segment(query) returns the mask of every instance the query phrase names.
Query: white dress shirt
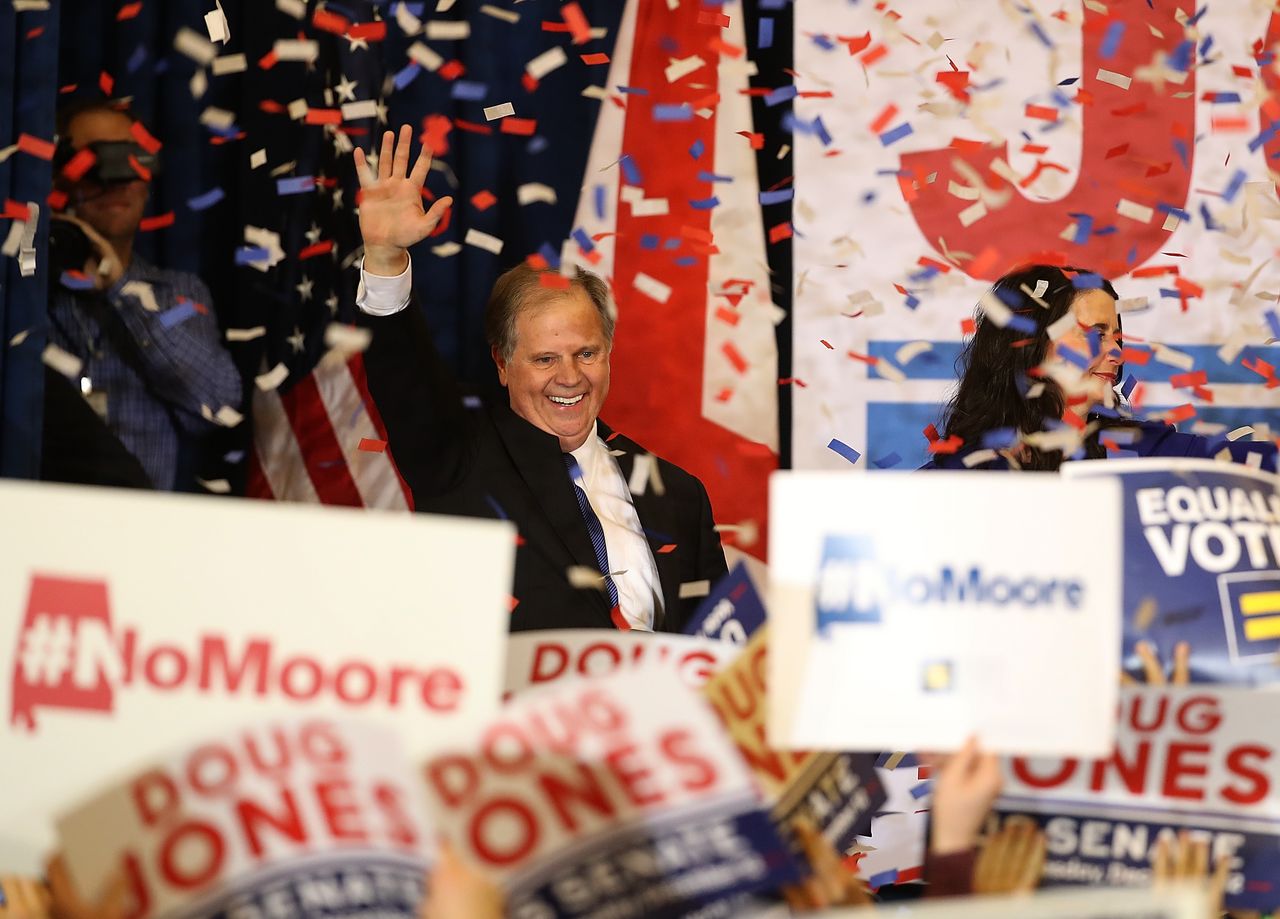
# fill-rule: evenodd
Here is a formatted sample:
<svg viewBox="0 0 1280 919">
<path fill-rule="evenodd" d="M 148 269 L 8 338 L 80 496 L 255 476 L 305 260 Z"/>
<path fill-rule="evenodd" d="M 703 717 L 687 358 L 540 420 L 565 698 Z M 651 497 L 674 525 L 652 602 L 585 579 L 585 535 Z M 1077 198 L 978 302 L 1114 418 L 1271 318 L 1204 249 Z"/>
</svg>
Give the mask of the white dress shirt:
<svg viewBox="0 0 1280 919">
<path fill-rule="evenodd" d="M 572 452 L 582 473 L 584 492 L 604 531 L 609 564 L 618 593 L 620 610 L 633 629 L 651 631 L 663 607 L 661 584 L 655 561 L 640 523 L 628 487 L 615 458 L 594 428 L 582 446 Z M 381 316 L 390 315 L 404 309 L 410 301 L 412 286 L 411 262 L 399 276 L 389 277 L 370 274 L 364 270 L 362 261 L 356 303 L 364 313 Z"/>
</svg>

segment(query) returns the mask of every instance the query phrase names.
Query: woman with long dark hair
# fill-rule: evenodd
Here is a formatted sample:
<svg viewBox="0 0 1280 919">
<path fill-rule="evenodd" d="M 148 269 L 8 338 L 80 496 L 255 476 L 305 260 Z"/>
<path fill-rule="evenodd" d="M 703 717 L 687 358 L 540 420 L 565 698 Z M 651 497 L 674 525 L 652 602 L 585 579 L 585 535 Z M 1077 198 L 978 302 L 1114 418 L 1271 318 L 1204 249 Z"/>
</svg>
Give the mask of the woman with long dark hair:
<svg viewBox="0 0 1280 919">
<path fill-rule="evenodd" d="M 1133 419 L 1120 403 L 1114 388 L 1124 379 L 1118 297 L 1110 282 L 1085 269 L 1032 264 L 1001 277 L 979 303 L 974 332 L 958 360 L 959 383 L 940 420 L 941 436 L 955 451 L 935 453 L 932 465 L 938 468 L 1057 470 L 1065 459 L 1102 459 L 1110 455 L 1103 437 L 1127 456 L 1173 456 L 1213 458 L 1226 449 L 1237 462 L 1254 452 L 1262 455 L 1264 468 L 1276 469 L 1276 444 L 1215 440 L 1179 432 L 1169 423 Z"/>
</svg>

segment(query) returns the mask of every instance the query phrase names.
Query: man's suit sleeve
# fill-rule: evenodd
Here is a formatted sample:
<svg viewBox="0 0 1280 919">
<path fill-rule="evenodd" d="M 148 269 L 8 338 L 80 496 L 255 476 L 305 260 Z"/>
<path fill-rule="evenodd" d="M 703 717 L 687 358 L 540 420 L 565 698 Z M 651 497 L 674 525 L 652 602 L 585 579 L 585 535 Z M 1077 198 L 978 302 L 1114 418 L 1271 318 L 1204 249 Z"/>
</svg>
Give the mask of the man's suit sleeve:
<svg viewBox="0 0 1280 919">
<path fill-rule="evenodd" d="M 716 530 L 709 497 L 701 481 L 694 477 L 697 487 L 700 507 L 699 516 L 698 566 L 699 578 L 709 580 L 713 588 L 717 582 L 726 575 L 728 570 L 719 534 Z"/>
<path fill-rule="evenodd" d="M 373 337 L 364 359 L 371 396 L 385 426 L 392 458 L 418 500 L 443 492 L 457 484 L 465 473 L 474 447 L 470 413 L 464 406 L 458 383 L 437 353 L 423 312 L 415 300 L 404 309 L 392 315 L 369 319 Z"/>
</svg>

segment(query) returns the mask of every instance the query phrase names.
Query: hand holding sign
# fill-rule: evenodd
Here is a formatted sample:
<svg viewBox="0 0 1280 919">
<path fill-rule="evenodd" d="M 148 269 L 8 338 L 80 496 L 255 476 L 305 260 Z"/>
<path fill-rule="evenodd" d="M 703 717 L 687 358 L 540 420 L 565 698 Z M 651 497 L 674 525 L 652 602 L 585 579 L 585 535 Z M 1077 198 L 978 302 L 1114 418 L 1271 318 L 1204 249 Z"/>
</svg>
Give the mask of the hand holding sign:
<svg viewBox="0 0 1280 919">
<path fill-rule="evenodd" d="M 980 750 L 976 737 L 970 737 L 959 751 L 945 760 L 934 784 L 931 850 L 934 855 L 945 855 L 971 849 L 976 845 L 981 828 L 1001 790 L 1002 780 L 998 757 Z"/>
<path fill-rule="evenodd" d="M 504 913 L 504 897 L 502 891 L 488 880 L 478 869 L 463 859 L 447 841 L 441 841 L 437 863 L 427 876 L 427 894 L 419 919 L 501 919 Z"/>
<path fill-rule="evenodd" d="M 1212 919 L 1221 916 L 1224 896 L 1230 872 L 1230 859 L 1224 855 L 1217 858 L 1212 876 L 1209 875 L 1209 842 L 1202 838 L 1193 839 L 1186 830 L 1182 830 L 1173 842 L 1168 836 L 1162 836 L 1157 843 L 1152 863 L 1153 875 L 1153 886 L 1159 889 L 1181 883 L 1190 883 L 1207 887 L 1210 901 L 1208 915 Z"/>
<path fill-rule="evenodd" d="M 48 887 L 35 878 L 7 875 L 0 877 L 0 919 L 49 919 L 51 905 Z"/>
<path fill-rule="evenodd" d="M 1043 872 L 1046 853 L 1046 836 L 1030 818 L 1017 815 L 1008 818 L 1000 829 L 986 840 L 974 867 L 973 890 L 974 894 L 1026 893 L 1037 889 Z"/>
<path fill-rule="evenodd" d="M 384 132 L 376 172 L 371 168 L 362 150 L 356 147 L 354 157 L 362 193 L 359 214 L 360 231 L 365 244 L 365 268 L 374 274 L 393 276 L 402 272 L 407 264 L 407 248 L 427 237 L 438 225 L 453 200 L 448 197 L 438 200 L 424 213 L 421 194 L 431 165 L 431 152 L 424 147 L 410 172 L 409 161 L 412 134 L 408 124 L 402 127 L 393 151 L 394 133 Z"/>
<path fill-rule="evenodd" d="M 77 890 L 71 878 L 63 856 L 59 853 L 51 859 L 47 867 L 48 889 L 51 896 L 50 911 L 44 915 L 55 915 L 59 919 L 121 919 L 129 913 L 129 891 L 124 875 L 118 872 L 112 875 L 100 900 L 94 903 L 87 902 Z"/>
</svg>

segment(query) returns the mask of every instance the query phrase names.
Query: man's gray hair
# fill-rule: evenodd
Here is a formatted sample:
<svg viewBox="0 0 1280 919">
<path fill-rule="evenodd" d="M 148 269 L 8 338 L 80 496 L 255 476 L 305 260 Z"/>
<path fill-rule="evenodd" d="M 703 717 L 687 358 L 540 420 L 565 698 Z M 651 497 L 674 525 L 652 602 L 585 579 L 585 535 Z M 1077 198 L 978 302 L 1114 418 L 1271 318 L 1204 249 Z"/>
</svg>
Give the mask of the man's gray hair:
<svg viewBox="0 0 1280 919">
<path fill-rule="evenodd" d="M 536 269 L 524 261 L 497 278 L 486 305 L 484 324 L 487 343 L 506 360 L 510 360 L 516 347 L 516 322 L 521 309 L 555 295 L 562 295 L 567 292 L 562 288 L 542 284 L 542 277 L 561 277 L 557 271 Z M 576 273 L 567 277 L 570 289 L 577 287 L 585 292 L 600 316 L 606 344 L 611 348 L 615 326 L 616 312 L 607 283 L 597 275 L 579 268 Z"/>
</svg>

